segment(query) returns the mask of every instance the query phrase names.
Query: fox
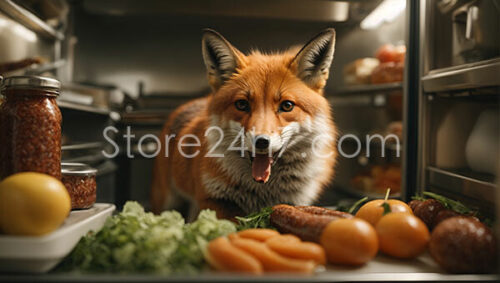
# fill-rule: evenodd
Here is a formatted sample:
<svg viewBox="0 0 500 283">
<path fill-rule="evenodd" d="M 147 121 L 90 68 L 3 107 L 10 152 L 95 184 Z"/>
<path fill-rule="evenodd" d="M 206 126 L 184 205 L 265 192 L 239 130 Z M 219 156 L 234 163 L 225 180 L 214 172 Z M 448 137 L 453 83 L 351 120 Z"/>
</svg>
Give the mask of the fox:
<svg viewBox="0 0 500 283">
<path fill-rule="evenodd" d="M 321 32 L 300 48 L 292 48 L 284 52 L 266 53 L 255 50 L 247 54 L 242 53 L 217 32 L 211 29 L 204 29 L 202 37 L 202 53 L 212 93 L 183 104 L 170 114 L 161 133 L 161 145 L 154 163 L 150 199 L 152 212 L 158 213 L 171 207 L 183 199 L 191 204 L 189 216 L 202 209 L 213 209 L 219 218 L 234 219 L 276 204 L 309 205 L 316 201 L 332 180 L 337 156 L 335 137 L 337 133 L 329 103 L 323 94 L 333 59 L 335 43 L 335 29 L 329 28 Z"/>
</svg>

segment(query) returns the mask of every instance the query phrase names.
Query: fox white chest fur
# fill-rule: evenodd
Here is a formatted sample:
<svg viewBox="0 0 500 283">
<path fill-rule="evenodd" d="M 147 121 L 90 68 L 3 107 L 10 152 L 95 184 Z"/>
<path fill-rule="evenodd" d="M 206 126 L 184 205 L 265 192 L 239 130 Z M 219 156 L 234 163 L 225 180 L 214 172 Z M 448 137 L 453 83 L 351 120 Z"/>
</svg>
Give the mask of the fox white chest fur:
<svg viewBox="0 0 500 283">
<path fill-rule="evenodd" d="M 335 137 L 336 133 L 329 105 L 322 93 L 327 80 L 334 50 L 335 32 L 329 28 L 311 40 L 299 51 L 268 55 L 257 52 L 245 56 L 216 32 L 207 29 L 203 37 L 202 49 L 210 84 L 214 92 L 205 98 L 194 101 L 182 106 L 171 115 L 161 135 L 175 135 L 173 142 L 163 145 L 161 153 L 155 163 L 151 200 L 154 212 L 158 212 L 165 208 L 169 193 L 173 187 L 191 198 L 199 209 L 208 208 L 215 209 L 220 217 L 228 218 L 252 212 L 264 207 L 282 203 L 307 205 L 316 200 L 332 178 L 336 155 Z M 199 149 L 192 149 L 188 155 L 179 153 L 180 144 L 186 135 L 199 140 Z"/>
</svg>

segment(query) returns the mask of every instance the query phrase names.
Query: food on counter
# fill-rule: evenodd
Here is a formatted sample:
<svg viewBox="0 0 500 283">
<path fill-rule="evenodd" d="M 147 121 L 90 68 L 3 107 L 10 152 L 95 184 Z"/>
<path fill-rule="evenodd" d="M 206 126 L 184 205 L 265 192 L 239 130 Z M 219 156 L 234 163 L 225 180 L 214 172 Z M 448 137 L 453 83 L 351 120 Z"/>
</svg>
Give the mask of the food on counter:
<svg viewBox="0 0 500 283">
<path fill-rule="evenodd" d="M 264 243 L 255 240 L 242 238 L 236 238 L 231 242 L 237 247 L 258 259 L 262 264 L 265 271 L 274 272 L 287 272 L 308 273 L 308 274 L 313 272 L 316 266 L 315 262 L 312 260 L 299 260 L 285 257 L 274 251 Z"/>
<path fill-rule="evenodd" d="M 394 257 L 407 259 L 416 257 L 424 252 L 430 239 L 430 234 L 426 225 L 417 217 L 409 213 L 393 212 L 385 215 L 379 220 L 375 227 L 378 237 L 381 251 L 386 254 Z"/>
<path fill-rule="evenodd" d="M 306 242 L 302 242 L 298 237 L 291 235 L 281 235 L 276 230 L 262 229 L 250 229 L 231 234 L 226 237 L 220 237 L 210 242 L 207 249 L 205 256 L 212 267 L 219 271 L 245 272 L 258 274 L 264 271 L 271 272 L 285 272 L 312 273 L 318 264 L 325 264 L 326 260 L 325 253 L 322 247 L 316 243 Z"/>
<path fill-rule="evenodd" d="M 4 233 L 14 235 L 30 235 L 35 236 L 47 234 L 57 229 L 64 221 L 70 212 L 71 204 L 69 195 L 64 186 L 60 181 L 53 177 L 45 174 L 30 172 L 24 172 L 12 175 L 4 179 L 0 184 L 0 228 Z"/>
<path fill-rule="evenodd" d="M 388 200 L 381 199 L 377 199 L 366 203 L 362 206 L 360 208 L 355 215 L 357 217 L 365 220 L 369 223 L 374 227 L 376 226 L 379 221 L 384 215 L 384 203 L 388 204 L 391 213 L 397 213 L 399 212 L 404 213 L 408 213 L 412 214 L 411 208 L 405 203 L 399 200 L 393 199 L 386 199 Z"/>
<path fill-rule="evenodd" d="M 56 101 L 60 88 L 60 83 L 56 80 L 50 78 L 30 76 L 6 77 L 3 82 L 2 94 L 6 97 L 1 107 L 0 114 L 0 121 L 2 121 L 0 128 L 0 179 L 19 172 L 37 172 L 47 174 L 61 180 L 61 125 L 62 117 Z"/>
<path fill-rule="evenodd" d="M 44 60 L 40 57 L 35 57 L 31 58 L 28 58 L 17 61 L 7 62 L 0 63 L 0 74 L 2 74 L 20 69 L 28 67 L 35 64 L 39 64 L 43 62 Z"/>
<path fill-rule="evenodd" d="M 446 219 L 437 225 L 432 233 L 429 245 L 429 252 L 436 262 L 445 270 L 452 273 L 483 273 L 493 271 L 496 265 L 496 245 L 495 237 L 490 229 L 475 218 L 459 216 Z"/>
<path fill-rule="evenodd" d="M 237 234 L 237 235 L 241 237 L 246 238 L 257 240 L 263 242 L 264 242 L 270 238 L 280 235 L 278 231 L 270 229 L 249 229 L 241 231 Z"/>
<path fill-rule="evenodd" d="M 321 245 L 324 247 L 329 262 L 336 264 L 349 265 L 362 265 L 374 258 L 378 251 L 378 240 L 376 230 L 367 222 L 358 218 L 351 218 L 347 219 L 340 219 L 333 221 L 327 225 L 322 234 L 320 240 Z"/>
<path fill-rule="evenodd" d="M 439 211 L 435 217 L 434 220 L 432 228 L 436 227 L 437 225 L 446 219 L 457 216 L 464 216 L 450 209 L 445 209 L 440 211 Z"/>
<path fill-rule="evenodd" d="M 343 70 L 344 82 L 349 85 L 364 84 L 369 84 L 371 81 L 371 75 L 373 71 L 380 63 L 378 59 L 374 58 L 362 58 L 354 61 L 346 65 Z"/>
<path fill-rule="evenodd" d="M 159 215 L 145 212 L 142 206 L 135 202 L 126 202 L 122 212 L 108 219 L 102 229 L 96 233 L 91 233 L 82 238 L 70 255 L 65 259 L 61 266 L 61 270 L 76 270 L 96 272 L 153 272 L 167 274 L 181 272 L 186 273 L 199 272 L 205 265 L 203 253 L 207 246 L 208 242 L 218 237 L 227 235 L 236 231 L 235 225 L 231 222 L 226 220 L 218 220 L 214 211 L 206 210 L 201 211 L 196 221 L 186 224 L 182 216 L 177 211 L 166 211 Z"/>
<path fill-rule="evenodd" d="M 237 216 L 234 218 L 238 221 L 237 230 L 244 230 L 254 228 L 269 228 L 274 229 L 270 222 L 270 216 L 272 212 L 272 207 L 265 207 L 259 211 L 248 215 L 245 217 L 241 217 Z"/>
<path fill-rule="evenodd" d="M 446 209 L 444 205 L 440 202 L 434 199 L 429 199 L 424 201 L 417 201 L 413 204 L 414 208 L 413 209 L 414 215 L 421 219 L 425 223 L 428 228 L 432 230 L 435 225 L 437 216 L 441 211 Z"/>
<path fill-rule="evenodd" d="M 254 257 L 233 245 L 226 237 L 219 237 L 210 242 L 207 247 L 207 251 L 205 256 L 210 265 L 216 269 L 216 270 L 234 272 L 241 272 L 259 274 L 263 272 L 263 268 L 261 262 Z"/>
<path fill-rule="evenodd" d="M 83 209 L 91 207 L 96 202 L 96 191 L 97 187 L 96 180 L 96 176 L 97 170 L 85 164 L 79 163 L 62 163 L 62 181 L 68 191 L 71 198 L 71 209 Z"/>
<path fill-rule="evenodd" d="M 319 242 L 322 232 L 327 225 L 334 220 L 345 218 L 352 218 L 352 215 L 344 212 L 331 210 L 330 212 L 326 213 L 320 208 L 313 208 L 309 209 L 301 207 L 301 209 L 289 205 L 281 204 L 273 207 L 270 217 L 270 223 L 282 233 L 288 233 L 293 234 L 305 241 Z M 322 213 L 311 213 L 311 210 L 318 211 L 323 211 Z"/>
<path fill-rule="evenodd" d="M 406 46 L 404 45 L 399 45 L 395 46 L 391 44 L 384 44 L 377 50 L 375 56 L 381 63 L 390 62 L 404 62 L 406 50 Z"/>
<path fill-rule="evenodd" d="M 459 202 L 431 192 L 425 192 L 422 194 L 426 197 L 430 197 L 430 199 L 426 199 L 423 197 L 414 197 L 417 198 L 409 202 L 409 205 L 412 209 L 415 215 L 416 216 L 426 223 L 427 227 L 431 230 L 445 219 L 456 216 L 473 216 L 477 213 Z"/>
<path fill-rule="evenodd" d="M 386 83 L 399 82 L 403 80 L 404 70 L 404 62 L 385 62 L 377 66 L 373 71 L 371 77 L 371 84 L 382 84 Z"/>
<path fill-rule="evenodd" d="M 291 258 L 306 260 L 312 260 L 319 264 L 323 265 L 326 264 L 326 256 L 325 251 L 322 246 L 315 243 L 309 242 L 303 242 L 297 237 L 293 235 L 289 234 L 285 234 L 269 238 L 266 242 L 267 246 L 272 250 L 284 256 Z"/>
<path fill-rule="evenodd" d="M 351 182 L 354 188 L 360 191 L 381 194 L 385 193 L 386 190 L 389 186 L 391 189 L 391 193 L 395 194 L 400 192 L 401 184 L 401 167 L 392 165 L 386 166 L 375 165 L 370 168 L 369 172 L 362 173 L 354 177 Z"/>
</svg>

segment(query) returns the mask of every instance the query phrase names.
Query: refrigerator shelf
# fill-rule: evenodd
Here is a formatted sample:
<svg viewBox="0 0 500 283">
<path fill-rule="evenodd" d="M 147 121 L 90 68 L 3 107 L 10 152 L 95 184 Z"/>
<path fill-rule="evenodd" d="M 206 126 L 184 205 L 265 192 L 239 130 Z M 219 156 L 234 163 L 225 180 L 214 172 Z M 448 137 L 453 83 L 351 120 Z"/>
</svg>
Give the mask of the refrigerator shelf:
<svg viewBox="0 0 500 283">
<path fill-rule="evenodd" d="M 500 58 L 496 58 L 494 59 L 447 68 L 434 70 L 422 78 L 423 91 L 428 93 L 431 92 L 437 92 L 461 90 L 487 87 L 496 86 L 500 86 L 500 82 L 498 79 L 498 73 L 500 73 Z"/>
<path fill-rule="evenodd" d="M 466 281 L 473 282 L 486 281 L 498 282 L 500 276 L 493 274 L 446 274 L 437 266 L 427 253 L 415 259 L 404 261 L 380 255 L 366 265 L 359 267 L 348 267 L 328 265 L 325 269 L 319 271 L 313 275 L 302 275 L 286 273 L 280 274 L 269 273 L 259 276 L 230 273 L 221 273 L 206 271 L 199 274 L 183 275 L 128 274 L 80 274 L 75 278 L 73 273 L 51 273 L 40 276 L 21 275 L 15 276 L 0 276 L 0 280 L 7 279 L 19 281 L 24 280 L 32 282 L 41 281 L 51 281 L 68 282 L 75 281 L 84 282 L 97 281 L 120 282 L 376 282 L 429 281 L 446 281 L 451 282 Z"/>
<path fill-rule="evenodd" d="M 62 40 L 64 39 L 64 34 L 56 30 L 35 15 L 29 11 L 10 0 L 0 1 L 0 10 L 2 11 L 11 18 L 28 28 L 41 35 L 49 39 Z"/>
<path fill-rule="evenodd" d="M 427 166 L 427 171 L 429 184 L 438 188 L 457 194 L 472 198 L 490 202 L 495 199 L 495 192 L 497 188 L 493 175 L 475 173 L 469 170 L 463 169 L 443 169 L 431 166 Z"/>
<path fill-rule="evenodd" d="M 341 88 L 333 92 L 334 97 L 335 96 L 349 95 L 356 94 L 360 94 L 381 93 L 385 93 L 398 90 L 403 90 L 403 82 L 393 82 L 395 83 L 379 84 L 363 85 L 359 85 L 349 86 Z"/>
</svg>

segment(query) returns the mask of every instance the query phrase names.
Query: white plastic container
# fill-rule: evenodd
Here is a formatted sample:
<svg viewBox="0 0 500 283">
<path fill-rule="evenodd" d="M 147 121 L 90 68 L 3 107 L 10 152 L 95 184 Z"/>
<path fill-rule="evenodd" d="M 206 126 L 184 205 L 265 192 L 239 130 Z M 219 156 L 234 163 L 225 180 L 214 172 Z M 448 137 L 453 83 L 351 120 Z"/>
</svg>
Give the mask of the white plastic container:
<svg viewBox="0 0 500 283">
<path fill-rule="evenodd" d="M 56 266 L 63 258 L 69 254 L 81 238 L 91 230 L 96 231 L 100 230 L 104 224 L 107 217 L 111 215 L 115 208 L 113 204 L 96 203 L 93 207 L 85 210 L 72 211 L 61 227 L 57 230 L 47 235 L 38 237 L 28 236 L 16 236 L 0 235 L 0 272 L 44 273 Z"/>
</svg>

